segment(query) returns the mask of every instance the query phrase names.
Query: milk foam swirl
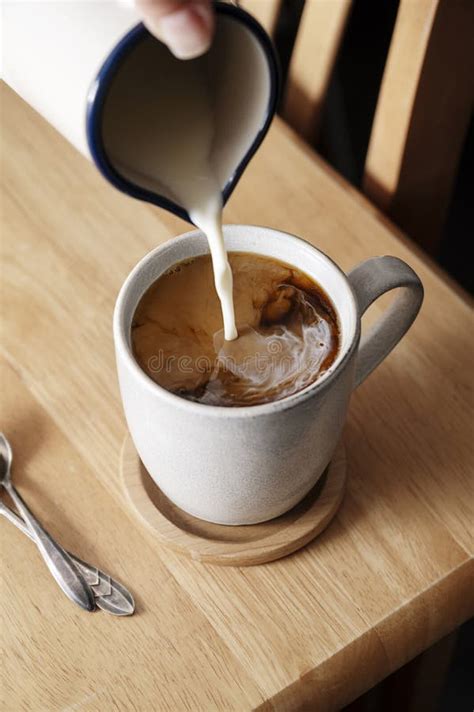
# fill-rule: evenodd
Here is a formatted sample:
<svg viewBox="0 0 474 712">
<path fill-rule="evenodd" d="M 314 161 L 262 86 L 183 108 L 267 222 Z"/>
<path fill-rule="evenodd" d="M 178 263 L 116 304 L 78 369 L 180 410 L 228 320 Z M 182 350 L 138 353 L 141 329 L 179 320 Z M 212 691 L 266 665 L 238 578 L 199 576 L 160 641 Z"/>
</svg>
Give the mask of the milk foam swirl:
<svg viewBox="0 0 474 712">
<path fill-rule="evenodd" d="M 223 400 L 230 405 L 236 400 L 240 403 L 253 404 L 255 400 L 260 403 L 274 400 L 276 396 L 280 399 L 303 389 L 314 380 L 314 373 L 318 372 L 331 351 L 332 341 L 330 326 L 326 320 L 318 315 L 313 306 L 308 301 L 303 291 L 295 288 L 299 305 L 312 313 L 312 320 L 309 324 L 302 321 L 296 326 L 281 325 L 259 331 L 249 326 L 239 326 L 239 339 L 231 342 L 225 341 L 221 330 L 214 336 L 216 359 L 213 371 L 200 402 L 212 405 L 224 405 Z"/>
</svg>

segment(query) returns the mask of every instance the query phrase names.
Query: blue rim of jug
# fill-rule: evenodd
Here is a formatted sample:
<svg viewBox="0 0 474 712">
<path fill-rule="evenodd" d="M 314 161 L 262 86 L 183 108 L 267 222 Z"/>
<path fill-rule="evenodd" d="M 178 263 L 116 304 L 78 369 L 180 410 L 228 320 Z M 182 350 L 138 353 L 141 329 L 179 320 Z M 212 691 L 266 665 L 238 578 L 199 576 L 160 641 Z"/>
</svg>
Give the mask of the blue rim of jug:
<svg viewBox="0 0 474 712">
<path fill-rule="evenodd" d="M 106 97 L 113 79 L 120 65 L 140 42 L 152 36 L 141 22 L 134 27 L 118 42 L 105 61 L 92 84 L 88 95 L 86 117 L 86 132 L 89 149 L 94 163 L 103 176 L 116 188 L 132 197 L 157 205 L 192 223 L 189 214 L 184 208 L 168 198 L 156 194 L 131 182 L 118 173 L 109 160 L 104 145 L 101 128 L 103 111 Z M 213 2 L 217 13 L 238 18 L 257 38 L 264 51 L 270 74 L 270 94 L 265 121 L 242 160 L 222 190 L 224 205 L 232 193 L 248 163 L 265 137 L 278 105 L 280 86 L 280 76 L 279 65 L 272 42 L 259 23 L 248 13 L 239 7 L 222 2 Z"/>
</svg>

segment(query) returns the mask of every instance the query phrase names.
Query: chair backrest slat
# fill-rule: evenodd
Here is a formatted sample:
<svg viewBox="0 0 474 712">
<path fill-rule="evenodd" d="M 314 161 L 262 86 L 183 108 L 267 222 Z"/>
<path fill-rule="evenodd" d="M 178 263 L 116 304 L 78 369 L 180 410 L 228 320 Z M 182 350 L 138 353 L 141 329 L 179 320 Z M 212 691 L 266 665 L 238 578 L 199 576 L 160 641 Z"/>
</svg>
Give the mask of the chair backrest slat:
<svg viewBox="0 0 474 712">
<path fill-rule="evenodd" d="M 363 185 L 364 192 L 427 250 L 436 253 L 472 108 L 474 89 L 474 0 L 401 0 L 377 104 L 366 161 Z"/>
<path fill-rule="evenodd" d="M 313 142 L 317 139 L 325 97 L 333 69 L 334 64 L 344 32 L 350 9 L 352 0 L 306 0 L 303 11 L 289 67 L 283 110 L 283 116 L 293 128 L 309 142 Z"/>
<path fill-rule="evenodd" d="M 280 11 L 282 0 L 241 0 L 240 6 L 254 16 L 260 23 L 271 37 L 273 38 Z"/>
</svg>

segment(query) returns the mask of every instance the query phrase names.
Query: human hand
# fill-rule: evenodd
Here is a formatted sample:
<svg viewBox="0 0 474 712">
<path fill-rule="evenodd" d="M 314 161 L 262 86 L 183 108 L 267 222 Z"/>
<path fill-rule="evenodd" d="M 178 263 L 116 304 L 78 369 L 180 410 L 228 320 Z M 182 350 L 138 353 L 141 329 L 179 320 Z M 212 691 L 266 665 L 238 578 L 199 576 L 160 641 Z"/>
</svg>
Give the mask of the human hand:
<svg viewBox="0 0 474 712">
<path fill-rule="evenodd" d="M 172 53 L 179 59 L 192 59 L 205 53 L 211 44 L 215 22 L 210 0 L 135 0 L 135 5 L 142 15 L 144 23 L 150 32 L 167 45 Z"/>
</svg>

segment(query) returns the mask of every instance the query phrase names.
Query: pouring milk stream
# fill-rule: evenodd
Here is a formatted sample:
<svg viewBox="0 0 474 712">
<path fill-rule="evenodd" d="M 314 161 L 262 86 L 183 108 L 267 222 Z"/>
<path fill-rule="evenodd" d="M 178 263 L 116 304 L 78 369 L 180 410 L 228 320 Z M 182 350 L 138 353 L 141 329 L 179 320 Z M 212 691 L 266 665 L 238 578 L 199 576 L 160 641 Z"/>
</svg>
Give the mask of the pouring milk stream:
<svg viewBox="0 0 474 712">
<path fill-rule="evenodd" d="M 159 77 L 159 91 L 152 94 L 146 88 L 134 86 L 136 74 L 132 59 L 123 69 L 120 78 L 121 90 L 113 93 L 104 116 L 104 124 L 106 128 L 108 154 L 119 172 L 159 194 L 165 186 L 176 202 L 185 208 L 194 224 L 206 234 L 212 258 L 215 286 L 221 305 L 226 341 L 237 338 L 232 293 L 232 272 L 227 258 L 222 229 L 222 204 L 221 189 L 212 167 L 210 157 L 215 131 L 215 120 L 206 73 L 205 60 L 182 63 L 179 84 L 171 73 Z M 123 128 L 116 120 L 117 116 L 127 116 L 127 121 L 135 136 L 134 141 L 127 144 L 123 142 Z M 137 117 L 130 109 L 130 98 L 135 106 L 140 104 L 145 107 Z M 130 167 L 140 165 L 140 173 Z M 146 97 L 140 95 L 142 90 L 146 91 Z"/>
</svg>

